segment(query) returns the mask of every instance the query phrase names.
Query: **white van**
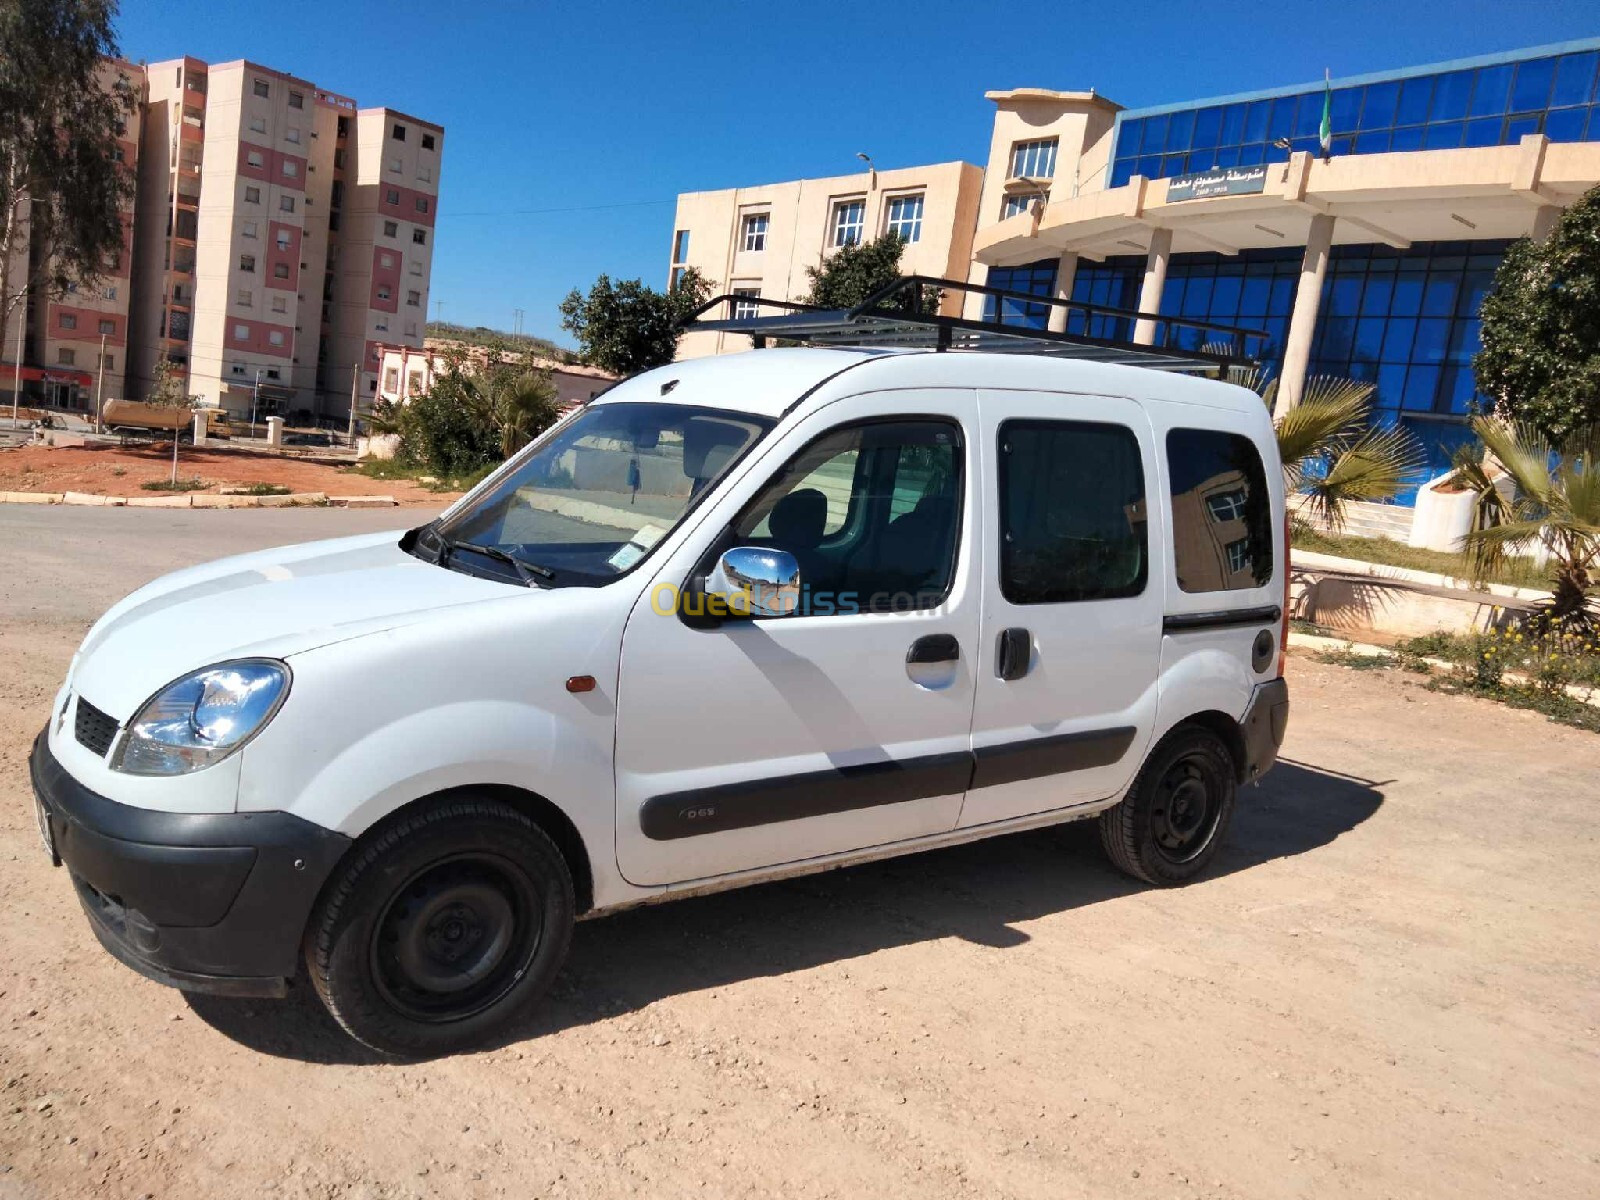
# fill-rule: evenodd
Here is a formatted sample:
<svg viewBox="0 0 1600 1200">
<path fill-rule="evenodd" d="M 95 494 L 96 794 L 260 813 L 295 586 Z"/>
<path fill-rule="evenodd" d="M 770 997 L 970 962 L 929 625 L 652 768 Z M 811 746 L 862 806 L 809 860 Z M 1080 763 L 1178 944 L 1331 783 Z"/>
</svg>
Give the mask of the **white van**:
<svg viewBox="0 0 1600 1200">
<path fill-rule="evenodd" d="M 42 833 L 108 951 L 144 975 L 181 988 L 237 995 L 282 995 L 300 969 L 349 1033 L 383 1052 L 429 1054 L 481 1040 L 551 985 L 580 916 L 1094 816 L 1113 863 L 1157 886 L 1190 881 L 1215 857 L 1240 785 L 1271 767 L 1284 732 L 1285 511 L 1274 434 L 1261 399 L 1240 387 L 1179 374 L 1033 355 L 789 348 L 678 363 L 623 382 L 534 443 L 440 517 L 421 528 L 252 553 L 167 575 L 116 604 L 87 634 L 31 756 Z"/>
</svg>

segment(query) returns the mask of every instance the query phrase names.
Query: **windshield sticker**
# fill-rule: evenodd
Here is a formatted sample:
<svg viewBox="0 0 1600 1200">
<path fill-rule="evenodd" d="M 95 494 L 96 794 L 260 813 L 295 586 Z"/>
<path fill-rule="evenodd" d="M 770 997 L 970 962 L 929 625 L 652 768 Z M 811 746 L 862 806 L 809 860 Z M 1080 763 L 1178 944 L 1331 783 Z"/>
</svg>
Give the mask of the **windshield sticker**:
<svg viewBox="0 0 1600 1200">
<path fill-rule="evenodd" d="M 608 563 L 618 571 L 626 571 L 643 557 L 646 549 L 631 542 L 622 547 L 609 557 Z"/>
</svg>

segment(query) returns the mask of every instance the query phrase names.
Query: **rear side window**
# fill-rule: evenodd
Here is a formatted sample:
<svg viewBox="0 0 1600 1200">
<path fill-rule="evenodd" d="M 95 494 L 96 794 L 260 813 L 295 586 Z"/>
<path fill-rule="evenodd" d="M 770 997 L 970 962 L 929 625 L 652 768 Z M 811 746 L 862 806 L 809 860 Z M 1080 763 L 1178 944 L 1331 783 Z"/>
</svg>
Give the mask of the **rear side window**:
<svg viewBox="0 0 1600 1200">
<path fill-rule="evenodd" d="M 1001 545 L 1000 580 L 1002 595 L 1013 604 L 1059 603 L 1133 596 L 1143 591 L 1147 576 L 1147 529 L 1144 469 L 1137 440 L 1131 429 L 1116 424 L 1066 421 L 1015 420 L 1002 423 L 999 433 L 999 473 Z"/>
<path fill-rule="evenodd" d="M 1262 460 L 1253 442 L 1244 436 L 1220 431 L 1178 428 L 1167 433 L 1167 452 L 1170 478 L 1175 571 L 1180 588 L 1186 592 L 1197 593 L 1255 588 L 1272 579 L 1274 542 L 1269 495 Z"/>
</svg>

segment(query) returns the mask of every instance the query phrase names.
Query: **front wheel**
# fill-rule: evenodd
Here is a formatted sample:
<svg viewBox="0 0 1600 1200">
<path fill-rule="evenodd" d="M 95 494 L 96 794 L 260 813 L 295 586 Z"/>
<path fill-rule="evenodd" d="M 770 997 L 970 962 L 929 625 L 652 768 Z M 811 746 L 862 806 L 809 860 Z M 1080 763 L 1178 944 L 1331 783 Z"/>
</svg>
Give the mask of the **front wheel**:
<svg viewBox="0 0 1600 1200">
<path fill-rule="evenodd" d="M 1165 887 L 1185 883 L 1202 873 L 1216 855 L 1232 815 L 1236 796 L 1236 767 L 1227 745 L 1211 730 L 1187 724 L 1171 732 L 1151 753 L 1126 797 L 1098 817 L 1102 844 L 1113 864 L 1136 879 Z"/>
<path fill-rule="evenodd" d="M 559 850 L 527 816 L 503 802 L 457 797 L 422 808 L 379 830 L 339 871 L 329 885 L 308 929 L 305 957 L 311 982 L 330 1013 L 356 1039 L 380 1052 L 408 1056 L 448 1053 L 479 1043 L 503 1028 L 520 1010 L 547 990 L 565 958 L 573 927 L 575 903 L 571 873 Z"/>
</svg>

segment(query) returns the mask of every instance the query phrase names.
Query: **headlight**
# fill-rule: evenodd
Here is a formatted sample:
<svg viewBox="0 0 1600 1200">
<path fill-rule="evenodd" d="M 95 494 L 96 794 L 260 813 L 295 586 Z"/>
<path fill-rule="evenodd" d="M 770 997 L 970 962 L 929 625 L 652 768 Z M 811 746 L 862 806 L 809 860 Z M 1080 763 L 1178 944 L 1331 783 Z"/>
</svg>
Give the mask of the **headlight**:
<svg viewBox="0 0 1600 1200">
<path fill-rule="evenodd" d="M 205 668 L 178 679 L 154 696 L 130 721 L 111 768 L 131 774 L 156 776 L 181 775 L 215 764 L 240 747 L 271 719 L 287 692 L 290 678 L 287 665 L 271 660 L 244 660 Z"/>
</svg>

